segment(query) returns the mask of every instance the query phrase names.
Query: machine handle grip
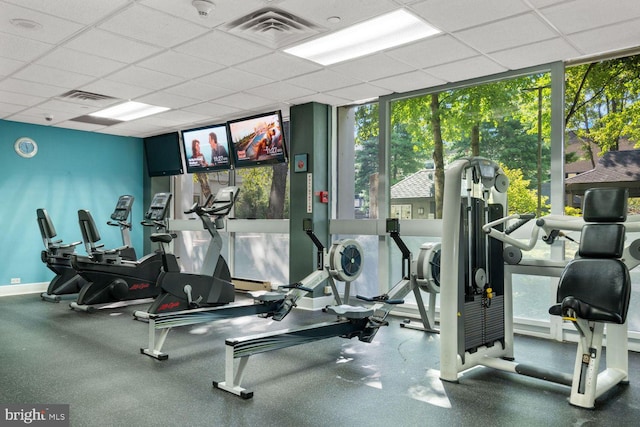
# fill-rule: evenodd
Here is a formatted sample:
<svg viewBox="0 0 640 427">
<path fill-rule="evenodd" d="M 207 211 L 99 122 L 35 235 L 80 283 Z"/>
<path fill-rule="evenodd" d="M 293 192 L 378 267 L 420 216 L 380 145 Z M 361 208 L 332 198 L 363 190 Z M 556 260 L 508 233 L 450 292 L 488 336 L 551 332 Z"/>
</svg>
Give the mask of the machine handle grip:
<svg viewBox="0 0 640 427">
<path fill-rule="evenodd" d="M 396 305 L 403 304 L 405 300 L 401 299 L 390 299 L 388 295 L 387 294 L 383 294 L 378 296 L 370 297 L 360 295 L 356 295 L 356 298 L 364 301 L 373 302 L 380 302 L 388 304 Z"/>
<path fill-rule="evenodd" d="M 527 214 L 524 214 L 520 215 L 520 217 L 519 221 L 508 227 L 506 229 L 504 232 L 507 236 L 513 232 L 524 225 L 531 220 L 535 218 L 535 214 L 531 213 Z"/>
</svg>

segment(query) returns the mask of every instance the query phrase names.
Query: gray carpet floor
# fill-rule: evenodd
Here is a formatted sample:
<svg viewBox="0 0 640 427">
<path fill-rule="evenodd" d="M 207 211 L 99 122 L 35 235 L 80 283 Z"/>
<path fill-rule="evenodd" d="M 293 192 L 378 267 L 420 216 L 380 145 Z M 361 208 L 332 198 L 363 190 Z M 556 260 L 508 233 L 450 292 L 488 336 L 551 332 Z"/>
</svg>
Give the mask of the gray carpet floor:
<svg viewBox="0 0 640 427">
<path fill-rule="evenodd" d="M 0 404 L 69 404 L 71 426 L 434 426 L 637 426 L 640 415 L 640 353 L 630 353 L 630 384 L 617 387 L 597 401 L 596 409 L 586 410 L 568 405 L 568 387 L 485 368 L 476 368 L 466 372 L 457 384 L 439 381 L 439 336 L 399 327 L 402 319 L 392 318 L 389 326 L 381 329 L 372 344 L 337 337 L 250 357 L 242 385 L 255 393 L 252 399 L 245 400 L 212 387 L 212 381 L 224 381 L 225 339 L 335 319 L 326 313 L 295 311 L 281 322 L 253 317 L 240 318 L 173 329 L 169 334 L 164 349 L 169 355 L 169 360 L 159 361 L 140 354 L 140 348 L 148 345 L 148 325 L 132 319 L 132 312 L 147 306 L 131 306 L 88 314 L 70 310 L 67 303 L 46 303 L 35 294 L 0 298 Z M 571 372 L 575 355 L 575 345 L 525 337 L 515 337 L 516 360 Z"/>
</svg>

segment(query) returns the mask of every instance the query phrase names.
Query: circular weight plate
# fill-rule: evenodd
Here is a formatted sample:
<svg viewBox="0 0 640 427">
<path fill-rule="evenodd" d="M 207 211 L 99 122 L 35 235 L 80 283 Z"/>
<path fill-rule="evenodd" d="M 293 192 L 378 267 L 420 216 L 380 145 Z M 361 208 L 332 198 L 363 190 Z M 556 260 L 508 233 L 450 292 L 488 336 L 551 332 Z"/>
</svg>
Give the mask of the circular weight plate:
<svg viewBox="0 0 640 427">
<path fill-rule="evenodd" d="M 629 251 L 631 256 L 636 260 L 640 260 L 640 239 L 633 241 L 629 247 Z"/>
<path fill-rule="evenodd" d="M 504 261 L 508 264 L 514 265 L 519 263 L 522 259 L 522 252 L 520 249 L 513 246 L 506 246 L 503 250 L 503 257 Z"/>
<path fill-rule="evenodd" d="M 333 243 L 329 251 L 329 270 L 336 280 L 343 281 L 354 281 L 359 276 L 362 271 L 363 265 L 363 256 L 362 249 L 359 243 L 352 239 L 345 239 Z"/>
<path fill-rule="evenodd" d="M 440 243 L 426 243 L 421 245 L 417 260 L 416 271 L 416 281 L 420 288 L 426 292 L 435 293 L 440 293 L 440 267 L 441 245 Z"/>
<path fill-rule="evenodd" d="M 496 190 L 500 193 L 505 193 L 507 190 L 509 186 L 509 180 L 507 176 L 503 174 L 498 174 L 496 177 L 494 186 Z"/>
<path fill-rule="evenodd" d="M 481 268 L 478 268 L 475 273 L 474 276 L 474 280 L 475 284 L 478 288 L 483 289 L 486 284 L 486 279 L 487 281 L 485 270 Z"/>
</svg>

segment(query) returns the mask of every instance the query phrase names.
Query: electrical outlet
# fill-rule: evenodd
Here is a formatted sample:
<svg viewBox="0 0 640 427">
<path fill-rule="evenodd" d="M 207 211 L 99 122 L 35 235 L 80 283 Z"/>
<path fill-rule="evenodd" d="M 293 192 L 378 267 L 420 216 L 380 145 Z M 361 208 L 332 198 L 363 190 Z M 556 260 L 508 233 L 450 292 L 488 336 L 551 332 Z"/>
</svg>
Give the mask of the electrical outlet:
<svg viewBox="0 0 640 427">
<path fill-rule="evenodd" d="M 21 283 L 21 279 L 19 278 L 11 278 L 10 281 L 11 279 L 11 284 L 19 284 Z"/>
</svg>

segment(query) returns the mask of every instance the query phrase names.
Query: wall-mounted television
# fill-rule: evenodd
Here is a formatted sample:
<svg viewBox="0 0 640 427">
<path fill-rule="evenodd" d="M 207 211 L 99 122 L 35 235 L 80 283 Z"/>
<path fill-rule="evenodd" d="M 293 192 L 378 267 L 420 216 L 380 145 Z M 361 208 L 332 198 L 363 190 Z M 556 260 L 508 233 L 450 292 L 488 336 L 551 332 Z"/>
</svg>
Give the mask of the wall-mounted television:
<svg viewBox="0 0 640 427">
<path fill-rule="evenodd" d="M 286 162 L 286 148 L 282 118 L 280 110 L 230 121 L 228 123 L 230 139 L 233 147 L 232 152 L 234 156 L 234 164 L 236 168 Z"/>
<path fill-rule="evenodd" d="M 228 133 L 226 124 L 215 124 L 198 128 L 181 131 L 187 168 L 187 173 L 209 172 L 213 171 L 226 170 L 231 169 L 231 157 L 229 153 Z"/>
<path fill-rule="evenodd" d="M 184 172 L 181 154 L 179 135 L 178 131 L 145 138 L 143 138 L 148 175 L 151 177 L 178 175 Z"/>
</svg>

